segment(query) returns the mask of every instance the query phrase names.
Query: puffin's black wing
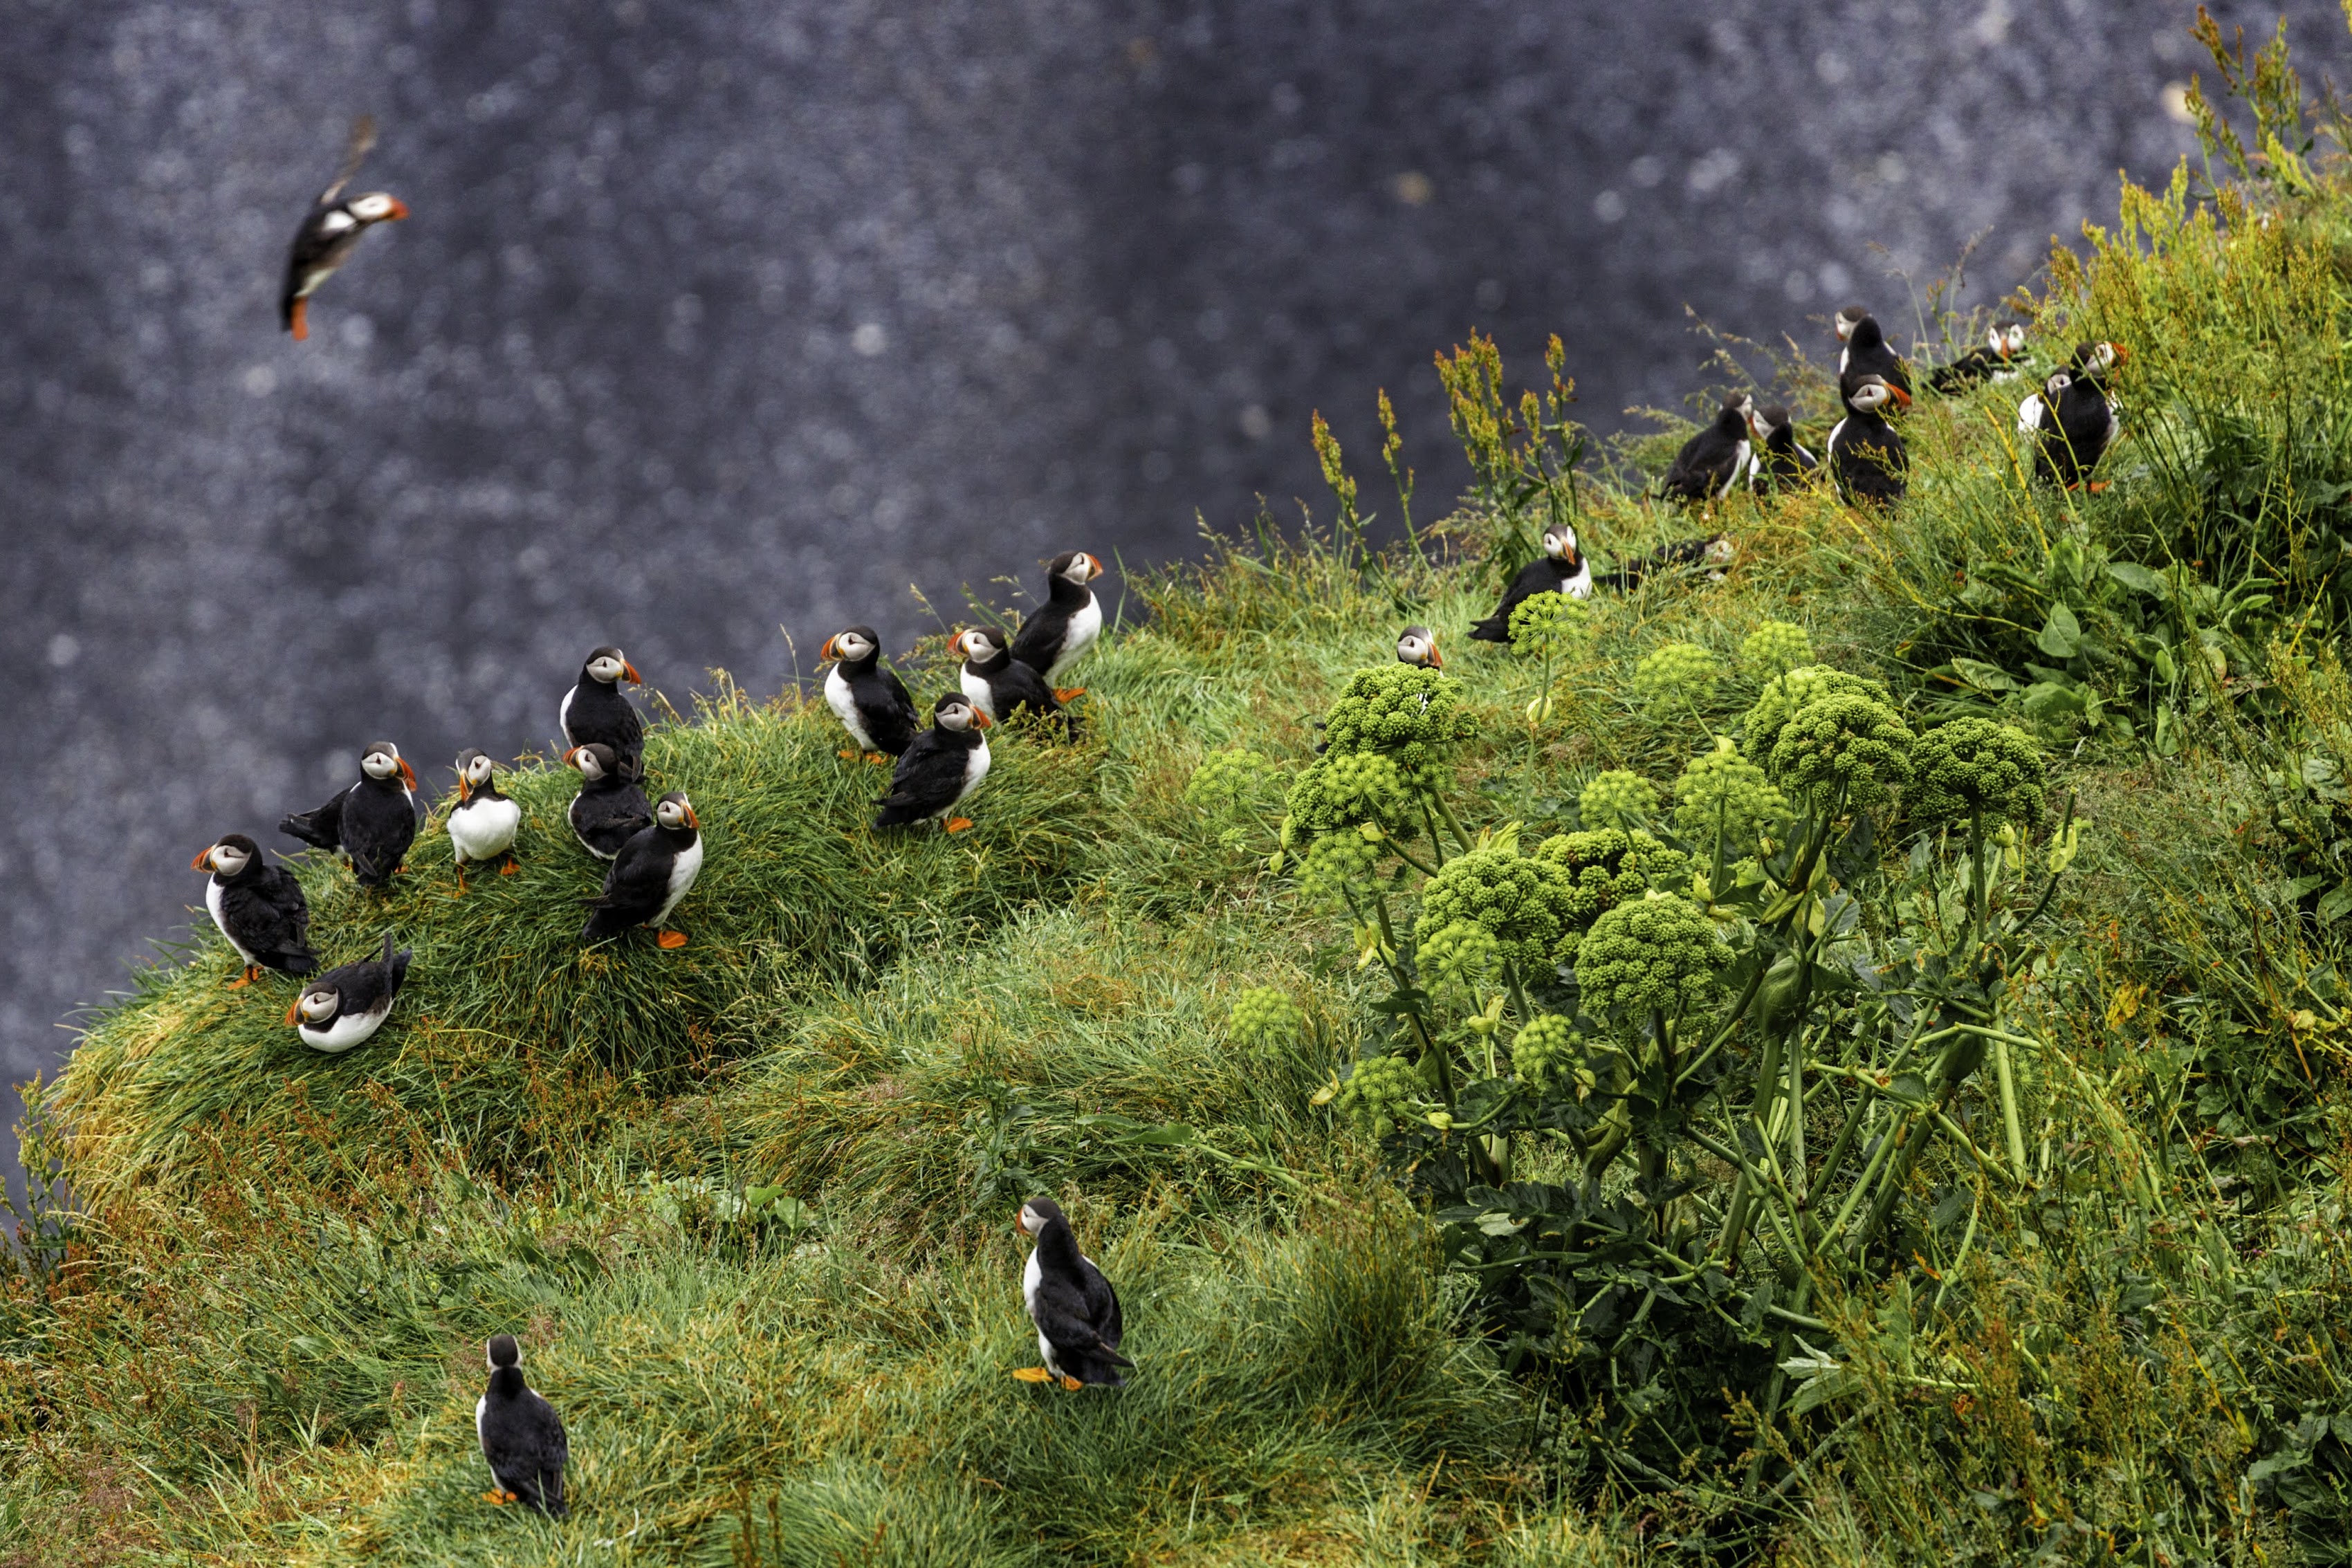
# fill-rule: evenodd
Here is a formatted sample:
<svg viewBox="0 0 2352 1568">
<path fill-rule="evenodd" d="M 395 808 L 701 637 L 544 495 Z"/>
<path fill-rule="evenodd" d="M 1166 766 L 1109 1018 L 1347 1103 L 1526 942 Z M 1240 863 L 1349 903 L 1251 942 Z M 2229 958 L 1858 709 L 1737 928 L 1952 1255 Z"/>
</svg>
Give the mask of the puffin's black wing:
<svg viewBox="0 0 2352 1568">
<path fill-rule="evenodd" d="M 262 866 L 253 875 L 225 885 L 222 891 L 222 915 L 247 948 L 267 966 L 292 975 L 307 974 L 316 967 L 316 954 L 308 946 L 309 910 L 298 880 L 280 867 Z"/>
<path fill-rule="evenodd" d="M 1559 563 L 1549 557 L 1541 557 L 1523 567 L 1507 589 L 1494 614 L 1472 626 L 1470 635 L 1475 640 L 1508 643 L 1510 613 L 1525 600 L 1540 591 L 1559 591 L 1563 579 Z"/>
<path fill-rule="evenodd" d="M 915 704 L 903 682 L 892 671 L 877 667 L 874 673 L 874 684 L 885 701 L 882 713 L 864 715 L 870 736 L 878 748 L 893 756 L 903 755 L 920 732 L 920 721 Z"/>
<path fill-rule="evenodd" d="M 1071 614 L 1063 606 L 1049 602 L 1024 617 L 1008 650 L 1014 664 L 1039 672 L 1050 669 L 1066 637 Z"/>
<path fill-rule="evenodd" d="M 1999 357 L 1990 349 L 1979 347 L 1969 351 L 1933 372 L 1929 379 L 1929 386 L 1938 393 L 1948 395 L 1969 390 L 1991 376 L 1999 362 Z"/>
<path fill-rule="evenodd" d="M 290 813 L 281 819 L 278 831 L 316 847 L 333 851 L 341 848 L 341 812 L 352 791 L 359 787 L 355 784 L 347 788 L 320 807 L 306 813 Z"/>
<path fill-rule="evenodd" d="M 398 871 L 417 832 L 415 807 L 407 792 L 394 786 L 369 781 L 354 787 L 354 793 L 347 796 L 339 828 L 342 849 L 350 856 L 355 879 L 365 886 L 382 886 Z"/>
<path fill-rule="evenodd" d="M 596 941 L 643 923 L 659 909 L 667 893 L 672 857 L 660 853 L 659 829 L 649 828 L 632 837 L 607 870 L 601 896 L 590 901 L 592 912 L 583 940 Z"/>
<path fill-rule="evenodd" d="M 483 1454 L 499 1483 L 527 1504 L 561 1518 L 564 1511 L 562 1474 L 568 1460 L 568 1437 L 559 1415 L 544 1398 L 526 1388 L 501 1415 L 505 1418 L 486 1424 L 482 1437 Z"/>
<path fill-rule="evenodd" d="M 874 825 L 878 828 L 906 825 L 935 816 L 954 803 L 961 789 L 968 767 L 968 748 L 941 739 L 936 730 L 920 733 L 898 760 L 893 774 L 891 789 L 882 801 Z"/>
<path fill-rule="evenodd" d="M 1115 1352 L 1123 1340 L 1123 1314 L 1115 1289 L 1092 1260 L 1081 1257 L 1081 1272 L 1085 1281 L 1087 1315 L 1103 1343 Z"/>
</svg>

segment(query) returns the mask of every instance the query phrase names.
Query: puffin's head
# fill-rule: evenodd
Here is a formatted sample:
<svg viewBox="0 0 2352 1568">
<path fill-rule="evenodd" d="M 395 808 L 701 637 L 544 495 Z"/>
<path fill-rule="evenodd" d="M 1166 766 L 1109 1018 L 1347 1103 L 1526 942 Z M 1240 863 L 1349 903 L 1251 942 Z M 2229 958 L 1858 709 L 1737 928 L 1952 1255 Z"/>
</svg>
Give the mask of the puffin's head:
<svg viewBox="0 0 2352 1568">
<path fill-rule="evenodd" d="M 1854 408 L 1866 412 L 1876 413 L 1890 406 L 1907 407 L 1910 400 L 1901 388 L 1895 386 L 1875 375 L 1865 375 L 1855 380 L 1847 393 L 1847 400 Z"/>
<path fill-rule="evenodd" d="M 1754 438 L 1760 442 L 1769 440 L 1790 423 L 1790 413 L 1785 405 L 1769 405 L 1753 411 L 1749 417 L 1749 426 Z"/>
<path fill-rule="evenodd" d="M 2022 351 L 2026 343 L 2026 329 L 2023 323 L 2011 321 L 1998 324 L 1989 332 L 1989 343 L 1995 352 L 2005 359 Z"/>
<path fill-rule="evenodd" d="M 656 805 L 655 811 L 656 821 L 660 827 L 670 830 L 698 829 L 698 819 L 693 810 L 687 795 L 681 791 L 672 791 L 663 796 Z"/>
<path fill-rule="evenodd" d="M 501 1333 L 490 1337 L 486 1344 L 487 1364 L 492 1370 L 519 1365 L 520 1351 L 518 1341 L 512 1334 Z"/>
<path fill-rule="evenodd" d="M 1433 632 L 1426 626 L 1413 625 L 1406 627 L 1400 634 L 1396 643 L 1396 654 L 1399 661 L 1409 665 L 1433 669 L 1442 668 L 1443 662 Z"/>
<path fill-rule="evenodd" d="M 878 650 L 878 637 L 872 628 L 860 625 L 847 628 L 828 638 L 819 652 L 822 662 L 860 663 L 873 657 Z"/>
<path fill-rule="evenodd" d="M 381 741 L 368 744 L 362 756 L 362 769 L 368 778 L 381 781 L 387 780 L 397 775 L 408 789 L 415 789 L 417 781 L 413 769 L 401 757 L 396 745 L 389 741 Z"/>
<path fill-rule="evenodd" d="M 229 834 L 218 840 L 192 860 L 192 869 L 218 874 L 227 878 L 235 878 L 259 857 L 258 848 L 253 840 L 242 834 Z"/>
<path fill-rule="evenodd" d="M 1743 425 L 1748 422 L 1754 412 L 1753 395 L 1742 393 L 1725 402 L 1719 413 L 1718 420 L 1727 425 L 1735 421 Z"/>
<path fill-rule="evenodd" d="M 1856 326 L 1870 315 L 1866 306 L 1855 304 L 1839 308 L 1832 319 L 1832 327 L 1840 342 L 1849 341 Z"/>
<path fill-rule="evenodd" d="M 569 748 L 563 755 L 563 762 L 578 770 L 588 782 L 597 782 L 614 775 L 617 769 L 617 759 L 612 748 L 600 742 Z"/>
<path fill-rule="evenodd" d="M 314 984 L 303 991 L 289 1007 L 284 1021 L 289 1026 L 314 1024 L 332 1019 L 340 1006 L 340 993 L 335 988 L 322 984 Z"/>
<path fill-rule="evenodd" d="M 2097 377 L 2105 375 L 2129 357 L 2128 350 L 2120 345 L 2110 341 L 2101 341 L 2078 346 L 2075 356 L 2076 372 Z"/>
<path fill-rule="evenodd" d="M 638 685 L 641 677 L 617 647 L 606 646 L 593 650 L 583 666 L 583 674 L 611 686 L 621 680 Z"/>
<path fill-rule="evenodd" d="M 366 193 L 345 203 L 346 210 L 362 225 L 405 219 L 409 214 L 408 206 L 386 192 Z"/>
<path fill-rule="evenodd" d="M 2042 391 L 2045 397 L 2054 404 L 2059 398 L 2073 383 L 2074 379 L 2066 371 L 2061 370 L 2053 372 L 2044 382 Z"/>
<path fill-rule="evenodd" d="M 1543 548 L 1549 557 L 1560 560 L 1573 567 L 1580 563 L 1579 542 L 1572 525 L 1559 523 L 1547 528 L 1542 536 Z"/>
<path fill-rule="evenodd" d="M 1017 1216 L 1017 1224 L 1023 1233 L 1034 1238 L 1039 1235 L 1049 1223 L 1067 1221 L 1055 1200 L 1040 1197 L 1025 1201 Z"/>
<path fill-rule="evenodd" d="M 990 727 L 990 719 L 960 694 L 950 694 L 938 698 L 934 712 L 934 724 L 940 729 L 961 734 L 975 727 L 983 730 Z"/>
<path fill-rule="evenodd" d="M 990 632 L 982 628 L 968 628 L 958 632 L 950 645 L 952 651 L 974 664 L 985 664 L 996 657 L 1002 647 Z"/>
<path fill-rule="evenodd" d="M 1084 551 L 1070 551 L 1055 557 L 1048 566 L 1049 576 L 1078 585 L 1085 585 L 1101 575 L 1104 569 L 1097 559 Z"/>
<path fill-rule="evenodd" d="M 460 800 L 469 799 L 472 792 L 486 786 L 492 780 L 495 764 L 486 754 L 476 748 L 468 748 L 459 754 L 454 764 Z"/>
</svg>

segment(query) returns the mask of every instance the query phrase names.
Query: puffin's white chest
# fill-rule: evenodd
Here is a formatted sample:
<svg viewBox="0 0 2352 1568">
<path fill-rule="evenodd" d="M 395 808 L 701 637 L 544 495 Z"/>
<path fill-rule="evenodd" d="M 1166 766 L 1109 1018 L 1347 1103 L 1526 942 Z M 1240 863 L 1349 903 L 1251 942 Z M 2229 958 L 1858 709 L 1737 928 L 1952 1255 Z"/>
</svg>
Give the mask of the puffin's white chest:
<svg viewBox="0 0 2352 1568">
<path fill-rule="evenodd" d="M 486 1419 L 487 1416 L 488 1396 L 486 1393 L 478 1400 L 477 1412 L 477 1426 L 478 1442 L 483 1446 L 487 1456 Z"/>
<path fill-rule="evenodd" d="M 224 916 L 224 888 L 216 878 L 208 878 L 205 886 L 206 907 L 216 926 L 243 960 L 249 966 L 257 962 L 253 955 L 237 938 Z"/>
<path fill-rule="evenodd" d="M 992 688 L 987 679 L 975 674 L 967 666 L 960 672 L 961 689 L 969 701 L 992 722 L 1000 718 L 994 707 Z"/>
<path fill-rule="evenodd" d="M 1593 590 L 1593 581 L 1589 559 L 1580 558 L 1577 572 L 1563 582 L 1560 591 L 1570 598 L 1580 600 L 1591 598 Z"/>
<path fill-rule="evenodd" d="M 659 925 L 687 894 L 696 879 L 704 857 L 704 842 L 698 832 L 694 841 L 673 858 L 664 903 L 649 924 Z"/>
<path fill-rule="evenodd" d="M 1029 1254 L 1025 1263 L 1023 1277 L 1023 1289 L 1024 1306 L 1034 1313 L 1034 1301 L 1042 1281 L 1042 1271 L 1036 1250 L 1033 1249 Z"/>
<path fill-rule="evenodd" d="M 1740 482 L 1743 474 L 1748 464 L 1751 453 L 1751 442 L 1743 439 L 1738 444 L 1729 475 L 1722 487 L 1717 493 L 1717 498 L 1727 497 Z"/>
<path fill-rule="evenodd" d="M 979 786 L 990 770 L 992 760 L 988 741 L 983 735 L 979 742 L 967 755 L 963 782 L 957 795 L 959 802 Z"/>
<path fill-rule="evenodd" d="M 1048 679 L 1058 678 L 1065 669 L 1087 651 L 1099 637 L 1103 623 L 1103 612 L 1098 600 L 1090 591 L 1087 601 L 1069 620 L 1062 645 L 1048 673 Z"/>
<path fill-rule="evenodd" d="M 2045 405 L 2044 398 L 2039 391 L 2026 397 L 2019 405 L 2017 430 L 2020 434 L 2032 435 L 2038 433 L 2042 425 Z"/>
<path fill-rule="evenodd" d="M 305 1022 L 298 1030 L 305 1045 L 326 1053 L 340 1053 L 350 1051 L 371 1038 L 387 1019 L 394 999 L 387 996 L 365 1012 L 340 1015 L 322 1029 Z"/>
<path fill-rule="evenodd" d="M 517 836 L 521 814 L 519 802 L 509 798 L 482 796 L 461 802 L 449 813 L 447 828 L 457 862 L 486 862 L 502 856 L 512 845 Z"/>
<path fill-rule="evenodd" d="M 565 692 L 559 711 L 559 729 L 568 745 L 576 745 L 569 722 L 569 714 L 578 689 L 576 685 Z"/>
<path fill-rule="evenodd" d="M 826 702 L 850 736 L 861 748 L 869 751 L 877 749 L 859 714 L 852 689 L 837 664 L 828 671 L 824 688 Z"/>
</svg>

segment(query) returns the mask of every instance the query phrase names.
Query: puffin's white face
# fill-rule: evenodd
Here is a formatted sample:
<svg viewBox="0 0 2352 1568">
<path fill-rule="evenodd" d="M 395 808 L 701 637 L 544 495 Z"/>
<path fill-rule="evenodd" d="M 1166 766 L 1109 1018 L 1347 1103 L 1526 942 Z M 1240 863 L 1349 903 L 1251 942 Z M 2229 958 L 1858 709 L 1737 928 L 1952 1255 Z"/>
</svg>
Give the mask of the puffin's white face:
<svg viewBox="0 0 2352 1568">
<path fill-rule="evenodd" d="M 2026 341 L 2026 329 L 2021 323 L 2014 323 L 1995 329 L 1993 346 L 2005 358 L 2023 350 Z"/>
<path fill-rule="evenodd" d="M 215 872 L 224 876 L 232 878 L 241 873 L 250 862 L 251 856 L 243 849 L 228 843 L 215 843 L 197 858 L 196 869 Z"/>
<path fill-rule="evenodd" d="M 474 788 L 479 788 L 488 783 L 492 778 L 494 768 L 492 760 L 485 755 L 477 755 L 467 761 L 461 776 L 468 785 Z"/>
<path fill-rule="evenodd" d="M 1849 400 L 1856 408 L 1867 412 L 1876 412 L 1885 407 L 1892 400 L 1892 389 L 1877 378 L 1870 378 L 1856 387 Z"/>
<path fill-rule="evenodd" d="M 1019 1214 L 1018 1223 L 1022 1231 L 1034 1238 L 1042 1232 L 1045 1222 L 1045 1218 L 1030 1206 L 1024 1203 Z"/>
<path fill-rule="evenodd" d="M 1839 311 L 1833 319 L 1833 326 L 1837 337 L 1841 342 L 1848 340 L 1864 313 L 1857 308 L 1848 308 Z"/>
<path fill-rule="evenodd" d="M 1433 635 L 1420 628 L 1412 628 L 1402 634 L 1395 646 L 1400 662 L 1433 668 L 1442 667 L 1442 659 L 1438 653 Z"/>
<path fill-rule="evenodd" d="M 876 650 L 875 644 L 860 632 L 856 631 L 844 631 L 831 639 L 828 645 L 830 657 L 842 661 L 859 662 L 872 655 Z"/>
<path fill-rule="evenodd" d="M 1577 538 L 1572 528 L 1563 524 L 1546 528 L 1543 537 L 1543 544 L 1547 555 L 1554 559 L 1573 562 L 1579 559 Z"/>
<path fill-rule="evenodd" d="M 591 677 L 603 684 L 613 685 L 632 673 L 625 658 L 616 653 L 599 653 L 586 663 L 585 671 Z"/>
<path fill-rule="evenodd" d="M 301 1023 L 317 1023 L 332 1018 L 338 1009 L 340 1000 L 339 992 L 331 988 L 313 988 L 303 993 L 295 1005 L 295 1010 Z"/>
<path fill-rule="evenodd" d="M 2095 373 L 2103 375 L 2111 371 L 2126 356 L 2125 351 L 2116 343 L 2102 341 L 2094 346 L 2088 357 L 2087 369 Z"/>
<path fill-rule="evenodd" d="M 2043 390 L 2045 396 L 2053 402 L 2072 385 L 2072 377 L 2063 370 L 2053 373 L 2045 382 Z"/>
<path fill-rule="evenodd" d="M 974 628 L 960 632 L 954 648 L 973 663 L 985 663 L 995 657 L 1000 648 L 986 630 Z"/>
<path fill-rule="evenodd" d="M 986 727 L 976 710 L 964 701 L 955 701 L 941 706 L 936 711 L 936 723 L 940 727 L 955 733 L 961 733 L 971 729 L 977 721 Z"/>
<path fill-rule="evenodd" d="M 369 778 L 380 780 L 391 779 L 404 772 L 402 762 L 395 747 L 387 746 L 371 748 L 362 758 L 362 768 Z"/>
<path fill-rule="evenodd" d="M 1084 585 L 1101 574 L 1103 569 L 1099 560 L 1086 552 L 1079 552 L 1060 574 L 1065 580 L 1076 584 Z"/>
<path fill-rule="evenodd" d="M 355 217 L 365 223 L 404 219 L 409 214 L 405 205 L 389 193 L 378 192 L 360 195 L 346 204 L 348 211 Z"/>
<path fill-rule="evenodd" d="M 565 752 L 563 761 L 573 767 L 590 782 L 600 781 L 606 776 L 606 770 L 593 750 L 582 746 Z"/>
<path fill-rule="evenodd" d="M 673 830 L 698 826 L 698 821 L 689 803 L 681 793 L 663 797 L 656 808 L 656 820 L 662 828 Z"/>
</svg>

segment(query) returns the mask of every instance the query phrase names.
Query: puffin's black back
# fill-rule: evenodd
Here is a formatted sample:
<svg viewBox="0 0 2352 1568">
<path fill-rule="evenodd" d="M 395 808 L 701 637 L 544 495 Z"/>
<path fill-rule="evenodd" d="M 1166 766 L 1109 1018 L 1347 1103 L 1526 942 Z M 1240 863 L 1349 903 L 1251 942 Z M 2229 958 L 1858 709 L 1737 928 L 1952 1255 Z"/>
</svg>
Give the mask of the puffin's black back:
<svg viewBox="0 0 2352 1568">
<path fill-rule="evenodd" d="M 1899 434 L 1875 411 L 1853 410 L 1833 433 L 1830 460 L 1832 475 L 1843 495 L 1855 503 L 1890 503 L 1902 497 L 1906 490 L 1907 453 Z M 1847 396 L 1856 378 L 1842 378 L 1841 396 Z"/>
<path fill-rule="evenodd" d="M 1120 1370 L 1134 1364 L 1118 1353 L 1123 1334 L 1123 1315 L 1113 1286 L 1096 1266 L 1083 1257 L 1066 1218 L 1049 1218 L 1036 1238 L 1039 1285 L 1030 1307 L 1034 1322 L 1054 1347 L 1055 1357 L 1066 1373 L 1087 1384 L 1119 1386 L 1125 1382 Z"/>
<path fill-rule="evenodd" d="M 879 666 L 879 649 L 860 662 L 842 661 L 839 667 L 875 748 L 892 757 L 902 756 L 913 743 L 920 729 L 919 716 L 908 691 L 896 674 Z"/>
<path fill-rule="evenodd" d="M 316 955 L 307 943 L 310 917 L 305 896 L 297 879 L 282 868 L 264 863 L 257 848 L 240 874 L 221 883 L 221 915 L 236 940 L 263 966 L 290 975 L 306 975 L 316 967 Z"/>
<path fill-rule="evenodd" d="M 2036 471 L 2040 478 L 2069 488 L 2084 481 L 2102 457 L 2112 438 L 2115 423 L 2103 384 L 2091 374 L 2077 375 L 2061 393 L 2054 410 L 2047 410 L 2038 443 Z"/>
<path fill-rule="evenodd" d="M 1092 585 L 1072 582 L 1060 574 L 1075 557 L 1073 552 L 1055 558 L 1048 569 L 1048 602 L 1023 619 L 1008 650 L 1012 659 L 1042 674 L 1050 669 L 1061 652 L 1072 619 L 1093 596 Z"/>
<path fill-rule="evenodd" d="M 1577 567 L 1569 561 L 1546 555 L 1528 563 L 1517 574 L 1506 591 L 1494 614 L 1472 625 L 1469 635 L 1477 640 L 1503 643 L 1510 642 L 1508 625 L 1511 612 L 1527 599 L 1540 591 L 1565 592 L 1565 584 L 1576 575 Z"/>
<path fill-rule="evenodd" d="M 1841 396 L 1844 394 L 1846 379 L 1874 375 L 1907 393 L 1912 390 L 1907 371 L 1886 340 L 1883 329 L 1873 316 L 1864 315 L 1855 326 L 1846 346 L 1844 369 L 1842 372 Z"/>
<path fill-rule="evenodd" d="M 934 725 L 918 734 L 898 759 L 893 772 L 890 789 L 880 803 L 874 825 L 877 829 L 914 824 L 936 816 L 956 801 L 963 783 L 971 754 L 985 738 L 977 729 L 956 731 Z"/>
<path fill-rule="evenodd" d="M 1748 439 L 1747 417 L 1738 404 L 1725 406 L 1713 422 L 1688 439 L 1677 454 L 1663 482 L 1664 496 L 1690 502 L 1706 499 L 1722 490 L 1732 479 L 1741 444 Z"/>
<path fill-rule="evenodd" d="M 688 825 L 672 829 L 656 823 L 634 834 L 607 869 L 602 896 L 590 901 L 592 912 L 581 936 L 583 943 L 593 943 L 614 937 L 654 918 L 667 898 L 671 870 L 677 857 L 698 841 L 698 830 Z"/>
<path fill-rule="evenodd" d="M 499 1486 L 527 1505 L 558 1519 L 566 1512 L 563 1473 L 568 1462 L 568 1437 L 559 1414 L 547 1400 L 528 1386 L 519 1364 L 509 1360 L 493 1368 L 479 1410 L 478 1436 L 486 1459 Z"/>
</svg>

